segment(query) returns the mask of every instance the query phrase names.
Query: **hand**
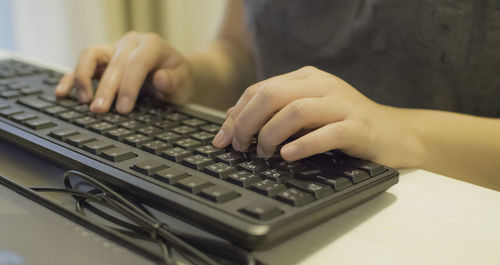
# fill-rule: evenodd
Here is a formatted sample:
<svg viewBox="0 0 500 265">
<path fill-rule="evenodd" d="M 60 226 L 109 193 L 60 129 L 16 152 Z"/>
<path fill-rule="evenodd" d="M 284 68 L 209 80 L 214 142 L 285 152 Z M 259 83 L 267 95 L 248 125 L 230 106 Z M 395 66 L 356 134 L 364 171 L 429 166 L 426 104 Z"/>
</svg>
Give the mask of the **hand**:
<svg viewBox="0 0 500 265">
<path fill-rule="evenodd" d="M 91 102 L 90 108 L 91 112 L 100 113 L 107 112 L 116 96 L 116 108 L 119 113 L 126 114 L 132 110 L 140 90 L 148 74 L 152 72 L 152 82 L 153 92 L 159 99 L 181 104 L 189 99 L 193 85 L 193 76 L 191 68 L 187 60 L 163 41 L 158 35 L 149 33 L 145 34 L 130 32 L 114 44 L 92 46 L 82 51 L 79 58 L 74 72 L 64 76 L 55 90 L 56 96 L 63 97 L 70 93 L 71 89 L 75 86 L 79 102 L 87 103 Z M 101 79 L 94 97 L 91 81 L 93 77 L 100 77 Z"/>
<path fill-rule="evenodd" d="M 340 149 L 350 155 L 372 160 L 390 165 L 397 165 L 402 156 L 393 150 L 397 148 L 397 138 L 403 136 L 392 122 L 389 107 L 383 106 L 372 101 L 345 82 L 337 77 L 313 67 L 308 66 L 293 72 L 271 78 L 251 86 L 245 91 L 236 104 L 227 112 L 227 118 L 213 142 L 216 147 L 224 147 L 232 143 L 234 150 L 243 151 L 249 147 L 252 136 L 258 133 L 257 146 L 257 154 L 262 157 L 267 157 L 271 156 L 279 144 L 303 129 L 311 131 L 283 146 L 280 151 L 283 159 L 292 161 L 333 149 Z"/>
</svg>

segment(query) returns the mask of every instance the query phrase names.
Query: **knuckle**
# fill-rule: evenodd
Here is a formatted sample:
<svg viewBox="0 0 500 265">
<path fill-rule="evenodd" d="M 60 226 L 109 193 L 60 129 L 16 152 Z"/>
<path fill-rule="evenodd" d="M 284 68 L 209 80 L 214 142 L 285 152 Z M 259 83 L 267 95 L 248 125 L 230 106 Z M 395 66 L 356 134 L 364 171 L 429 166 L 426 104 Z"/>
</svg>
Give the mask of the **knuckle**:
<svg viewBox="0 0 500 265">
<path fill-rule="evenodd" d="M 308 65 L 303 67 L 299 70 L 306 72 L 313 72 L 319 70 L 319 69 L 314 66 Z"/>
<path fill-rule="evenodd" d="M 288 108 L 290 112 L 293 117 L 297 117 L 301 118 L 302 117 L 307 116 L 308 110 L 308 105 L 306 101 L 302 100 L 295 100 L 288 105 Z"/>
<path fill-rule="evenodd" d="M 141 34 L 138 32 L 133 30 L 128 32 L 124 35 L 124 38 L 136 38 Z"/>
<path fill-rule="evenodd" d="M 276 101 L 276 99 L 280 97 L 278 89 L 270 87 L 265 87 L 267 88 L 262 89 L 258 92 L 256 96 L 257 96 L 265 103 L 263 104 L 268 104 Z"/>
<path fill-rule="evenodd" d="M 152 32 L 148 32 L 148 33 L 143 34 L 143 37 L 147 40 L 153 41 L 157 41 L 161 40 L 161 37 L 157 34 Z"/>
<path fill-rule="evenodd" d="M 256 95 L 259 90 L 259 84 L 256 84 L 252 85 L 246 89 L 245 94 L 249 99 Z"/>
</svg>

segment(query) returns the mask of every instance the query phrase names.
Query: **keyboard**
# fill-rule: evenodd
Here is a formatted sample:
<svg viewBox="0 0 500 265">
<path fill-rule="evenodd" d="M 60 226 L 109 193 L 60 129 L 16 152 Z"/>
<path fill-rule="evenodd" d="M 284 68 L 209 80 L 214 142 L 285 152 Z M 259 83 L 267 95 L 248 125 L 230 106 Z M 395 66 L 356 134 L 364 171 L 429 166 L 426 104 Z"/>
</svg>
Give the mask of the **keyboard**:
<svg viewBox="0 0 500 265">
<path fill-rule="evenodd" d="M 135 197 L 142 202 L 248 249 L 266 249 L 282 242 L 379 194 L 398 182 L 398 171 L 373 162 L 350 157 L 337 150 L 333 150 L 294 162 L 283 161 L 278 153 L 267 159 L 256 157 L 254 145 L 246 152 L 238 152 L 229 147 L 220 150 L 210 144 L 223 122 L 221 118 L 201 111 L 191 106 L 179 106 L 157 101 L 147 96 L 141 96 L 134 110 L 129 115 L 121 115 L 112 110 L 104 114 L 90 113 L 88 105 L 80 104 L 72 97 L 58 99 L 52 93 L 63 73 L 15 60 L 0 60 L 0 138 L 30 150 L 69 169 L 74 169 L 95 177 L 123 192 Z"/>
</svg>

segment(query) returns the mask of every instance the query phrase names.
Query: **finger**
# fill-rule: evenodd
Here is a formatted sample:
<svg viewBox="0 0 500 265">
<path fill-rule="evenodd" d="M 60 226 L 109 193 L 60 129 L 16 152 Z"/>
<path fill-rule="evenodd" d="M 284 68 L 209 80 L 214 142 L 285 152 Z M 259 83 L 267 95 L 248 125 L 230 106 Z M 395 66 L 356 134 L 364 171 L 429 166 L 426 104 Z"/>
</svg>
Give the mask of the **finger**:
<svg viewBox="0 0 500 265">
<path fill-rule="evenodd" d="M 186 102 L 189 98 L 192 91 L 189 88 L 193 86 L 185 82 L 192 82 L 187 76 L 187 69 L 183 66 L 178 66 L 170 69 L 161 69 L 156 72 L 153 77 L 153 84 L 155 88 L 155 93 L 158 98 L 162 100 L 170 102 L 176 104 L 181 104 Z"/>
<path fill-rule="evenodd" d="M 248 87 L 233 107 L 233 109 L 228 117 L 221 127 L 213 142 L 214 146 L 221 148 L 225 147 L 230 144 L 233 138 L 234 130 L 234 122 L 238 116 L 241 111 L 247 104 L 259 91 L 263 90 L 267 87 L 272 86 L 275 82 L 279 83 L 286 80 L 289 80 L 305 78 L 309 73 L 302 68 L 298 70 L 285 74 L 276 76 L 265 80 Z"/>
<path fill-rule="evenodd" d="M 67 73 L 69 74 L 65 74 L 61 79 L 55 89 L 55 95 L 58 97 L 63 97 L 69 94 L 72 88 L 73 88 L 74 80 L 74 74 L 72 73 Z"/>
<path fill-rule="evenodd" d="M 137 45 L 137 41 L 131 40 L 131 41 L 118 48 L 112 58 L 108 66 L 104 72 L 97 89 L 95 97 L 90 106 L 90 110 L 95 113 L 103 113 L 109 110 L 111 105 L 118 90 L 122 79 L 124 66 L 130 55 Z"/>
<path fill-rule="evenodd" d="M 315 84 L 309 79 L 301 79 L 297 80 L 287 81 L 277 83 L 273 86 L 259 92 L 247 104 L 236 119 L 233 138 L 233 144 L 236 150 L 244 150 L 249 146 L 252 136 L 259 131 L 270 118 L 278 111 L 297 99 L 315 97 L 317 98 L 325 96 L 330 91 L 330 87 Z"/>
<path fill-rule="evenodd" d="M 358 122 L 351 120 L 342 121 L 328 124 L 309 133 L 287 144 L 280 150 L 282 158 L 288 161 L 293 161 L 307 157 L 316 154 L 325 152 L 334 149 L 342 149 L 348 154 L 357 156 L 363 153 L 363 151 L 369 140 L 369 135 L 360 127 L 362 127 Z"/>
<path fill-rule="evenodd" d="M 234 106 L 232 107 L 230 107 L 226 112 L 226 117 L 230 115 L 231 115 L 232 111 L 234 110 Z"/>
<path fill-rule="evenodd" d="M 132 52 L 123 69 L 123 76 L 120 83 L 118 92 L 116 108 L 119 113 L 125 114 L 130 112 L 133 108 L 140 90 L 149 72 L 158 66 L 160 58 L 158 54 L 161 49 L 161 43 L 155 40 L 149 38 L 145 38 L 140 40 L 138 45 L 134 51 Z"/>
<path fill-rule="evenodd" d="M 92 46 L 82 51 L 79 57 L 74 73 L 74 85 L 77 90 L 78 98 L 80 102 L 88 102 L 92 99 L 93 95 L 92 82 L 91 80 L 98 66 L 108 63 L 113 53 L 113 49 L 111 45 L 100 45 L 98 46 Z"/>
<path fill-rule="evenodd" d="M 332 104 L 331 100 L 327 98 L 303 98 L 294 101 L 287 105 L 282 109 L 262 127 L 259 133 L 257 151 L 258 155 L 262 157 L 268 157 L 272 155 L 277 145 L 278 145 L 302 129 L 317 128 L 326 124 L 340 121 L 346 118 L 346 114 L 342 107 L 337 104 Z"/>
</svg>

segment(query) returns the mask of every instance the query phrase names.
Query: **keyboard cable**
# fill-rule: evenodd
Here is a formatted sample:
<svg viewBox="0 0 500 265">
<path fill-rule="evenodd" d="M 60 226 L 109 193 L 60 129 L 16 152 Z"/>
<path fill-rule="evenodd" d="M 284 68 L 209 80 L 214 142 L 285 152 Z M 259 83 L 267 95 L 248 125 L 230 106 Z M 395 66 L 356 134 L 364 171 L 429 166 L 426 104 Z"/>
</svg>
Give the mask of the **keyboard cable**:
<svg viewBox="0 0 500 265">
<path fill-rule="evenodd" d="M 67 170 L 63 176 L 64 188 L 42 187 L 29 187 L 35 192 L 55 192 L 69 194 L 75 199 L 75 208 L 77 212 L 85 216 L 85 209 L 116 225 L 110 228 L 127 236 L 157 243 L 160 247 L 164 264 L 175 265 L 184 264 L 172 258 L 173 250 L 177 251 L 183 258 L 195 265 L 237 264 L 255 265 L 256 261 L 251 254 L 245 250 L 231 244 L 187 233 L 173 228 L 157 219 L 149 210 L 129 196 L 118 193 L 109 186 L 86 174 L 75 170 Z M 114 216 L 100 209 L 92 204 L 100 205 L 112 210 L 127 218 L 131 223 Z M 90 185 L 92 189 L 85 191 L 78 189 L 81 184 Z M 71 180 L 77 177 L 83 181 L 74 186 Z"/>
</svg>

